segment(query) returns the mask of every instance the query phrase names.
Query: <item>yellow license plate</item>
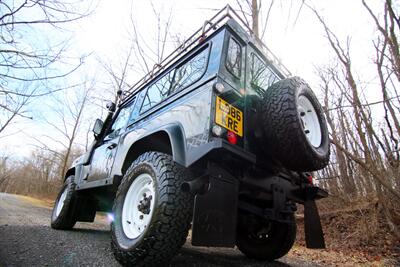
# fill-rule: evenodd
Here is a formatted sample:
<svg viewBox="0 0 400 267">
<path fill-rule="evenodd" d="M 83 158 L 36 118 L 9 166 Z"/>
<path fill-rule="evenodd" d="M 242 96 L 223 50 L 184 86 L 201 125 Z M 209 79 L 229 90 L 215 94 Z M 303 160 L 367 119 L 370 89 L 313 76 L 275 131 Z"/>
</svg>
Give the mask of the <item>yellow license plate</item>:
<svg viewBox="0 0 400 267">
<path fill-rule="evenodd" d="M 241 137 L 243 136 L 243 112 L 231 105 L 221 98 L 217 96 L 216 101 L 216 113 L 215 122 L 219 125 L 235 133 Z"/>
</svg>

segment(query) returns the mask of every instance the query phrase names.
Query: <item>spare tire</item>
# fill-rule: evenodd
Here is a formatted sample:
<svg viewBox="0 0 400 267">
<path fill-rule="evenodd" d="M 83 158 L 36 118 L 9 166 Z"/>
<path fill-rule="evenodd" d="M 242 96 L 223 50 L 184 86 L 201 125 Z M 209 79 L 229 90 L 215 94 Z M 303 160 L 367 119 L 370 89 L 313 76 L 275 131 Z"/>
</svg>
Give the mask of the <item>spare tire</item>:
<svg viewBox="0 0 400 267">
<path fill-rule="evenodd" d="M 264 95 L 261 109 L 262 113 L 263 142 L 264 148 L 269 155 L 276 159 L 287 168 L 296 171 L 312 171 L 321 169 L 327 165 L 329 160 L 330 148 L 327 125 L 322 108 L 313 92 L 305 81 L 298 77 L 292 77 L 277 82 L 268 88 Z"/>
</svg>

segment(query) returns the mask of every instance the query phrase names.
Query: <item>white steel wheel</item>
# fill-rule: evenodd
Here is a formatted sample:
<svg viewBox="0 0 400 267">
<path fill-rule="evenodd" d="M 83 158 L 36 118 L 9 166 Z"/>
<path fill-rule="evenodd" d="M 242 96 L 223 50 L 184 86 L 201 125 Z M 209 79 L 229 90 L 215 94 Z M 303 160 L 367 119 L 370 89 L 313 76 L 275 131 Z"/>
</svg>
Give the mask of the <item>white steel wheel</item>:
<svg viewBox="0 0 400 267">
<path fill-rule="evenodd" d="M 51 216 L 51 228 L 59 230 L 68 230 L 72 228 L 75 224 L 77 220 L 76 215 L 77 210 L 76 207 L 76 194 L 75 190 L 74 175 L 70 175 L 65 181 L 63 186 L 58 195 L 53 208 Z"/>
<path fill-rule="evenodd" d="M 144 153 L 137 158 L 126 171 L 117 191 L 113 206 L 115 218 L 111 225 L 111 240 L 112 250 L 117 260 L 125 266 L 167 266 L 169 261 L 178 251 L 181 246 L 185 243 L 191 221 L 193 200 L 192 195 L 185 193 L 180 189 L 183 182 L 192 179 L 189 172 L 182 166 L 174 162 L 172 156 L 159 152 L 150 151 Z"/>
<path fill-rule="evenodd" d="M 155 195 L 155 185 L 151 176 L 147 173 L 143 173 L 138 176 L 131 184 L 127 193 L 123 204 L 121 221 L 124 234 L 130 239 L 134 239 L 138 237 L 148 228 L 151 221 L 154 209 Z"/>
<path fill-rule="evenodd" d="M 299 115 L 301 119 L 303 130 L 308 140 L 312 146 L 316 148 L 320 147 L 322 140 L 322 131 L 318 115 L 313 105 L 309 99 L 305 95 L 300 95 L 298 99 L 297 107 Z"/>
<path fill-rule="evenodd" d="M 58 217 L 61 211 L 64 206 L 65 200 L 67 196 L 68 191 L 68 187 L 65 187 L 65 188 L 59 199 L 57 203 L 56 210 L 56 217 Z"/>
</svg>

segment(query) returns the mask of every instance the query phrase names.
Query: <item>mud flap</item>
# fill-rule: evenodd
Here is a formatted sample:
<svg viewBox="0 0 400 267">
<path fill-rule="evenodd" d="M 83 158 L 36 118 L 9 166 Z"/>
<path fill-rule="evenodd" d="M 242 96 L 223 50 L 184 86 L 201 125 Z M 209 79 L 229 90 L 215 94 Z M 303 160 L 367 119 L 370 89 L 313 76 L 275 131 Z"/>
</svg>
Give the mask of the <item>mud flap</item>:
<svg viewBox="0 0 400 267">
<path fill-rule="evenodd" d="M 197 246 L 230 247 L 234 247 L 236 240 L 237 211 L 238 195 L 238 181 L 226 171 L 214 165 L 209 167 L 210 172 L 209 183 L 209 191 L 203 195 L 196 195 L 195 199 L 192 232 L 192 245 Z"/>
<path fill-rule="evenodd" d="M 322 227 L 318 210 L 315 200 L 308 199 L 304 203 L 304 221 L 305 235 L 306 247 L 316 249 L 322 249 L 326 248 L 324 238 Z"/>
<path fill-rule="evenodd" d="M 84 222 L 93 222 L 95 218 L 96 212 L 96 208 L 97 204 L 96 201 L 91 198 L 87 197 L 79 197 L 76 199 L 75 210 L 75 214 L 77 221 Z"/>
</svg>

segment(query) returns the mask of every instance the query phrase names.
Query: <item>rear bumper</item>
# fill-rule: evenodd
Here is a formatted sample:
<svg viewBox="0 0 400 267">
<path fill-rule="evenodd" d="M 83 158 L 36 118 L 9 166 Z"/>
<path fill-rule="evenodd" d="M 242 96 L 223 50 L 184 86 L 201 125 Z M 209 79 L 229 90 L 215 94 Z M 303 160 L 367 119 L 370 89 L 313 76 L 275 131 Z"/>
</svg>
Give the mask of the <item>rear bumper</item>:
<svg viewBox="0 0 400 267">
<path fill-rule="evenodd" d="M 214 154 L 220 157 L 222 152 L 227 153 L 227 155 L 238 159 L 244 160 L 248 163 L 256 163 L 256 155 L 245 150 L 241 147 L 229 144 L 226 140 L 219 138 L 213 138 L 212 141 L 202 145 L 192 150 L 187 152 L 186 159 L 185 167 L 188 167 L 200 159 L 211 154 Z"/>
<path fill-rule="evenodd" d="M 284 192 L 287 198 L 295 202 L 302 204 L 308 200 L 316 200 L 327 197 L 328 193 L 324 190 L 316 186 L 303 182 L 299 183 L 299 181 L 303 179 L 304 174 L 298 174 L 297 177 L 291 177 L 286 174 L 270 174 L 266 173 L 265 177 L 261 178 L 244 177 L 240 179 L 243 184 L 258 188 L 259 190 L 270 193 L 277 187 Z M 192 157 L 189 165 L 197 160 L 206 156 L 211 157 L 213 161 L 235 159 L 242 164 L 256 164 L 257 159 L 255 154 L 252 153 L 245 150 L 239 146 L 232 145 L 222 138 L 215 138 L 210 142 L 197 148 L 193 159 Z"/>
<path fill-rule="evenodd" d="M 247 161 L 251 163 L 256 163 L 256 156 L 252 153 L 249 152 L 238 146 L 233 145 L 229 144 L 226 140 L 218 138 L 215 142 L 215 144 L 214 149 L 218 151 L 217 152 L 222 150 L 223 149 L 234 156 L 238 157 Z"/>
<path fill-rule="evenodd" d="M 245 177 L 242 181 L 243 185 L 257 190 L 262 191 L 268 194 L 274 193 L 275 191 L 282 192 L 285 198 L 294 202 L 301 204 L 308 200 L 317 200 L 323 198 L 328 197 L 328 192 L 316 186 L 309 184 L 305 182 L 299 183 L 299 178 L 291 177 L 281 174 L 268 176 L 261 178 Z"/>
</svg>

